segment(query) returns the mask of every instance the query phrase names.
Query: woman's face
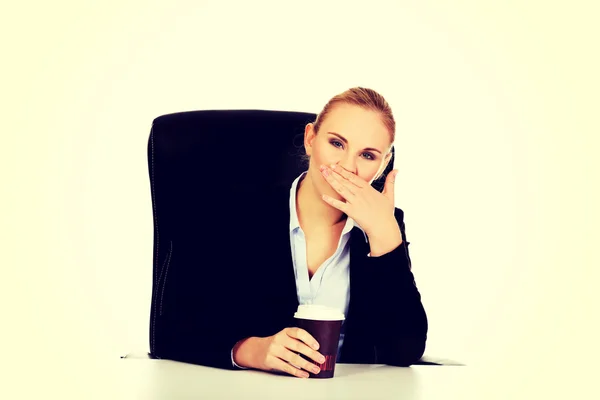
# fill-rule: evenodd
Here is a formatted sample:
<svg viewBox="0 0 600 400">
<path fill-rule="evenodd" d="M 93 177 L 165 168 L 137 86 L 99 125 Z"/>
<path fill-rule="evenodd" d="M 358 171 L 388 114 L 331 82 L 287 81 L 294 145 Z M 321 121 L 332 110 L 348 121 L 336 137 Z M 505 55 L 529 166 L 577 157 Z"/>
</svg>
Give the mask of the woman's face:
<svg viewBox="0 0 600 400">
<path fill-rule="evenodd" d="M 370 183 L 384 170 L 391 157 L 391 153 L 388 154 L 391 144 L 391 137 L 379 114 L 356 105 L 342 104 L 337 104 L 330 111 L 320 126 L 318 134 L 314 130 L 313 124 L 307 124 L 305 131 L 305 149 L 310 158 L 308 173 L 316 189 L 319 194 L 327 194 L 338 199 L 342 199 L 340 195 L 329 185 L 322 175 L 319 169 L 321 165 L 338 164 L 349 172 L 353 173 Z"/>
</svg>

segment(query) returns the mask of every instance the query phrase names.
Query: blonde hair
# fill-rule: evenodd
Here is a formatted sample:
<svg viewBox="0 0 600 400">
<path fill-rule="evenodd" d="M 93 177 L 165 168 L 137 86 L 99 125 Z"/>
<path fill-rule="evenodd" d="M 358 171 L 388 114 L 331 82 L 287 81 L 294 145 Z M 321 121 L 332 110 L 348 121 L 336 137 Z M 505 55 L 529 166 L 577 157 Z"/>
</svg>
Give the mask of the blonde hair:
<svg viewBox="0 0 600 400">
<path fill-rule="evenodd" d="M 333 107 L 338 104 L 347 104 L 356 105 L 369 110 L 379 113 L 384 124 L 389 132 L 392 145 L 395 138 L 395 122 L 391 108 L 383 96 L 374 90 L 361 87 L 354 87 L 339 94 L 330 99 L 319 114 L 314 122 L 314 126 L 315 134 L 317 134 L 320 127 Z"/>
</svg>

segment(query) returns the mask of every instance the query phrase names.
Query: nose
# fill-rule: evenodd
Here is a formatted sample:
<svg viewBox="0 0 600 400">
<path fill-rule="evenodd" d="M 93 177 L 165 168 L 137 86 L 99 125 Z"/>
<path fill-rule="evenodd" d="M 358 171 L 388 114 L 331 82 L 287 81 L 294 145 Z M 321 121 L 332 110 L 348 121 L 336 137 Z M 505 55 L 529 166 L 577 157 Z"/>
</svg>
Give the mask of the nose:
<svg viewBox="0 0 600 400">
<path fill-rule="evenodd" d="M 356 174 L 356 161 L 354 157 L 347 153 L 346 155 L 341 158 L 337 164 L 346 170 L 347 171 Z"/>
</svg>

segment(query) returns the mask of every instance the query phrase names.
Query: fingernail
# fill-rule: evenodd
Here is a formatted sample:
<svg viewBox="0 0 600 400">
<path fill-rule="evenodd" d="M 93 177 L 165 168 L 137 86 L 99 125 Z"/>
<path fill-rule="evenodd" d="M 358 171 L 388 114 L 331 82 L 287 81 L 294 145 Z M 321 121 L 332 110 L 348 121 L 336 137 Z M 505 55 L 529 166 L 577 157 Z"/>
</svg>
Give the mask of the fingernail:
<svg viewBox="0 0 600 400">
<path fill-rule="evenodd" d="M 320 363 L 324 363 L 325 361 L 325 357 L 321 356 L 320 358 L 319 356 L 319 361 Z"/>
<path fill-rule="evenodd" d="M 335 169 L 336 165 L 337 164 L 331 164 L 330 168 L 331 167 L 333 169 Z"/>
<path fill-rule="evenodd" d="M 320 372 L 320 368 L 318 367 L 314 367 L 313 366 L 312 371 L 314 374 L 318 374 Z"/>
<path fill-rule="evenodd" d="M 322 172 L 324 176 L 329 176 L 329 170 L 325 169 L 323 169 Z"/>
<path fill-rule="evenodd" d="M 312 345 L 314 349 L 318 349 L 319 345 L 318 343 L 313 343 L 313 345 Z"/>
<path fill-rule="evenodd" d="M 324 171 L 326 167 L 323 165 L 322 165 L 319 167 L 320 171 Z"/>
<path fill-rule="evenodd" d="M 310 375 L 306 372 L 302 372 L 301 375 L 302 378 L 308 378 L 309 376 Z"/>
</svg>

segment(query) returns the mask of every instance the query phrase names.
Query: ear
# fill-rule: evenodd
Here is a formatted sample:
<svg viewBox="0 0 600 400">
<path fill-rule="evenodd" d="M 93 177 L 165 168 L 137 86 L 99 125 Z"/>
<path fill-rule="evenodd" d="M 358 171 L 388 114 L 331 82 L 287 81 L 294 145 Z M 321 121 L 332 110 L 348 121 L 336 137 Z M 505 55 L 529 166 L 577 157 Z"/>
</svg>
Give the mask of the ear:
<svg viewBox="0 0 600 400">
<path fill-rule="evenodd" d="M 315 132 L 313 123 L 308 123 L 305 128 L 304 139 L 304 144 L 306 155 L 311 156 L 312 154 L 312 150 L 313 142 L 316 137 L 316 132 Z"/>
</svg>

